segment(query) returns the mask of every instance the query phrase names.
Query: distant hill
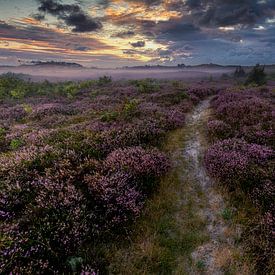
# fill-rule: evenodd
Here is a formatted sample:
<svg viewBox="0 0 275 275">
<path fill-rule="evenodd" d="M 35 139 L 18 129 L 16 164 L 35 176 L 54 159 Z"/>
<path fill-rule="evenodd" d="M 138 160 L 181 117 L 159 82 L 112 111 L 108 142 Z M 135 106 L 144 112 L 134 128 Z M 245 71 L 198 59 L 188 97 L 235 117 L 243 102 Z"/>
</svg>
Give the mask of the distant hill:
<svg viewBox="0 0 275 275">
<path fill-rule="evenodd" d="M 218 69 L 235 68 L 241 66 L 239 65 L 223 65 L 211 63 L 206 64 L 192 65 L 179 64 L 175 66 L 155 65 L 134 66 L 126 66 L 118 69 L 193 69 L 191 68 L 198 69 Z M 265 68 L 268 69 L 274 69 L 275 67 L 275 65 L 265 65 Z M 252 68 L 253 66 L 242 65 L 243 68 L 248 69 Z"/>
<path fill-rule="evenodd" d="M 30 64 L 32 66 L 61 66 L 65 67 L 63 66 L 70 67 L 77 67 L 81 68 L 84 67 L 80 64 L 71 62 L 66 62 L 50 61 L 31 61 Z M 20 66 L 26 66 L 26 64 L 22 65 Z"/>
<path fill-rule="evenodd" d="M 191 65 L 179 64 L 175 66 L 157 65 L 153 65 L 135 66 L 127 66 L 121 68 L 123 69 L 177 69 L 194 68 L 223 68 L 232 67 L 236 67 L 235 65 L 225 66 L 217 64 L 216 64 L 211 63 L 207 64 Z"/>
</svg>

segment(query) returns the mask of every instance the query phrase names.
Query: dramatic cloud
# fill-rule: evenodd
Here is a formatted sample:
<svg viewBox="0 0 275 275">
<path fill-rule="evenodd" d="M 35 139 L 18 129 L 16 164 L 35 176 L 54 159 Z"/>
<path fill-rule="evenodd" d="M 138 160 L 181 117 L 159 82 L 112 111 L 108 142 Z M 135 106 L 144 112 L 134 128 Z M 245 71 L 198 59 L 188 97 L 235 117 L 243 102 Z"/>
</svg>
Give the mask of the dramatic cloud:
<svg viewBox="0 0 275 275">
<path fill-rule="evenodd" d="M 95 20 L 88 15 L 83 11 L 79 5 L 73 4 L 62 4 L 57 0 L 38 0 L 40 3 L 40 7 L 39 5 L 38 10 L 42 13 L 41 17 L 43 18 L 44 14 L 48 13 L 64 21 L 68 26 L 73 27 L 72 31 L 77 32 L 89 32 L 94 31 L 101 28 L 102 26 L 100 22 Z"/>
<path fill-rule="evenodd" d="M 61 59 L 77 58 L 93 65 L 93 62 L 115 67 L 119 64 L 128 65 L 137 64 L 175 64 L 179 63 L 194 64 L 200 63 L 251 64 L 256 62 L 265 63 L 274 63 L 275 27 L 275 0 L 269 0 L 106 0 L 15 0 L 1 2 L 0 20 L 0 63 L 7 59 L 9 51 L 11 57 L 16 56 L 38 56 L 45 57 L 54 56 Z M 18 8 L 14 10 L 14 2 Z"/>
<path fill-rule="evenodd" d="M 230 26 L 240 24 L 251 25 L 263 20 L 263 18 L 270 16 L 274 16 L 275 12 L 275 7 L 274 0 L 258 1 L 260 0 L 233 0 L 229 1 L 219 0 L 187 0 L 186 5 L 189 9 L 191 16 L 192 20 L 200 25 L 207 26 Z"/>
</svg>

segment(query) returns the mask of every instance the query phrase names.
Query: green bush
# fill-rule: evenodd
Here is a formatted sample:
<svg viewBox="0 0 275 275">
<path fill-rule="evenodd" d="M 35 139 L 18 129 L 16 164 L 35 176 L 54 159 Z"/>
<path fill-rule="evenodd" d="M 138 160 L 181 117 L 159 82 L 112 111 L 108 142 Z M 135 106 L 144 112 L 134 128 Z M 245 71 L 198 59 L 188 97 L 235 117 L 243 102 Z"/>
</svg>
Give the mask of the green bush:
<svg viewBox="0 0 275 275">
<path fill-rule="evenodd" d="M 26 113 L 29 114 L 31 113 L 33 109 L 32 108 L 29 104 L 23 104 L 23 108 Z"/>
<path fill-rule="evenodd" d="M 137 80 L 136 80 L 129 82 L 137 87 L 139 92 L 142 93 L 151 93 L 156 92 L 160 90 L 160 86 L 157 84 L 155 80 L 151 79 L 147 78 L 149 79 Z"/>
<path fill-rule="evenodd" d="M 25 97 L 27 93 L 27 91 L 26 87 L 22 86 L 21 87 L 19 86 L 10 91 L 10 94 L 12 98 L 17 99 L 21 99 Z"/>
<path fill-rule="evenodd" d="M 23 94 L 22 93 L 23 90 L 25 94 L 24 83 L 24 81 L 18 78 L 15 74 L 9 73 L 8 73 L 0 76 L 0 99 L 3 99 L 9 97 L 15 97 L 15 99 L 18 95 L 19 97 Z M 22 91 L 19 90 L 22 89 Z"/>
<path fill-rule="evenodd" d="M 133 99 L 134 100 L 126 101 L 125 103 L 122 110 L 122 117 L 126 119 L 129 119 L 136 115 L 138 111 L 139 102 L 137 100 Z"/>
<path fill-rule="evenodd" d="M 79 88 L 82 89 L 86 89 L 90 88 L 96 84 L 98 82 L 95 80 L 86 80 L 88 81 L 83 81 L 79 83 Z"/>
<path fill-rule="evenodd" d="M 97 82 L 99 86 L 104 86 L 111 83 L 112 82 L 112 78 L 109 76 L 103 75 L 105 76 L 99 77 L 99 78 Z"/>
<path fill-rule="evenodd" d="M 22 146 L 23 145 L 23 141 L 19 139 L 15 139 L 11 140 L 10 144 L 10 148 L 13 150 L 15 150 Z"/>
<path fill-rule="evenodd" d="M 73 99 L 78 93 L 80 89 L 79 85 L 76 83 L 67 83 L 66 85 L 65 83 L 64 90 L 66 95 L 69 99 Z"/>
<path fill-rule="evenodd" d="M 109 122 L 117 120 L 118 116 L 119 118 L 119 113 L 115 111 L 106 111 L 105 113 L 104 111 L 100 118 L 101 121 L 105 122 Z"/>
<path fill-rule="evenodd" d="M 5 129 L 0 127 L 0 147 L 2 147 L 3 146 L 5 142 L 6 130 Z"/>
</svg>

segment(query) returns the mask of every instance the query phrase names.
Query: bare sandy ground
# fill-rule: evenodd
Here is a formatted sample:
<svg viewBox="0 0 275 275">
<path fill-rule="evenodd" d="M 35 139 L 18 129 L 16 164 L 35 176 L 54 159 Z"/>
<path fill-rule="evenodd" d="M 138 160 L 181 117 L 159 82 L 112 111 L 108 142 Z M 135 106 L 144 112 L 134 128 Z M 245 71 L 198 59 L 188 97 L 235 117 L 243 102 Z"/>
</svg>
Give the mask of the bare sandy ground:
<svg viewBox="0 0 275 275">
<path fill-rule="evenodd" d="M 197 79 L 207 79 L 211 77 L 220 77 L 223 73 L 230 74 L 234 72 L 234 68 L 208 69 L 189 68 L 183 69 L 110 69 L 99 69 L 79 68 L 73 67 L 51 66 L 47 66 L 32 66 L 10 67 L 0 67 L 0 74 L 9 72 L 23 74 L 35 81 L 41 81 L 45 80 L 54 81 L 77 80 L 94 79 L 104 75 L 111 76 L 114 80 L 131 79 L 141 79 L 145 78 L 166 79 L 182 79 L 191 81 Z"/>
</svg>

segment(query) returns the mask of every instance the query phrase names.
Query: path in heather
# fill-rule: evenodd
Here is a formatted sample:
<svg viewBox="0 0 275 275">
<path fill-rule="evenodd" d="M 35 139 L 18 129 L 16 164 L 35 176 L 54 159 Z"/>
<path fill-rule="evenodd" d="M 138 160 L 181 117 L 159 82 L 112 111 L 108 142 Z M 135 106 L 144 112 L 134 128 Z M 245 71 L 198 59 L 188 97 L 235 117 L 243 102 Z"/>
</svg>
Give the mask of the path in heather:
<svg viewBox="0 0 275 275">
<path fill-rule="evenodd" d="M 182 128 L 169 133 L 163 150 L 168 154 L 172 162 L 172 170 L 161 180 L 158 192 L 148 200 L 143 216 L 136 224 L 134 233 L 131 237 L 130 243 L 120 246 L 116 246 L 108 253 L 109 269 L 109 274 L 161 274 L 190 275 L 205 274 L 209 275 L 230 274 L 254 274 L 249 271 L 250 267 L 236 241 L 240 237 L 236 226 L 229 215 L 222 215 L 227 208 L 226 197 L 221 195 L 205 172 L 203 164 L 203 156 L 207 146 L 205 127 L 210 114 L 209 99 L 199 104 L 191 113 L 187 115 L 186 125 Z"/>
<path fill-rule="evenodd" d="M 191 256 L 193 262 L 198 264 L 195 271 L 191 266 L 190 271 L 191 274 L 197 274 L 197 267 L 201 268 L 202 272 L 206 274 L 224 274 L 230 270 L 232 273 L 233 269 L 242 269 L 241 274 L 246 274 L 245 267 L 239 265 L 238 261 L 234 260 L 235 257 L 242 254 L 239 248 L 235 244 L 235 240 L 238 234 L 236 229 L 232 229 L 228 222 L 225 222 L 222 216 L 222 212 L 226 210 L 226 205 L 222 196 L 214 187 L 212 182 L 207 175 L 203 165 L 203 157 L 206 146 L 206 142 L 205 125 L 209 116 L 209 99 L 204 101 L 199 105 L 195 109 L 187 118 L 185 139 L 184 156 L 187 173 L 190 180 L 194 185 L 194 195 L 200 208 L 200 215 L 205 220 L 206 228 L 209 240 L 194 250 Z M 202 192 L 203 196 L 197 196 L 195 193 L 199 191 Z"/>
</svg>

